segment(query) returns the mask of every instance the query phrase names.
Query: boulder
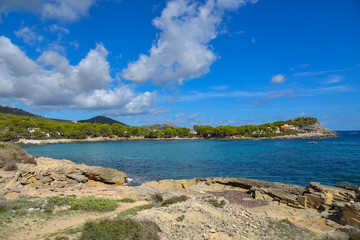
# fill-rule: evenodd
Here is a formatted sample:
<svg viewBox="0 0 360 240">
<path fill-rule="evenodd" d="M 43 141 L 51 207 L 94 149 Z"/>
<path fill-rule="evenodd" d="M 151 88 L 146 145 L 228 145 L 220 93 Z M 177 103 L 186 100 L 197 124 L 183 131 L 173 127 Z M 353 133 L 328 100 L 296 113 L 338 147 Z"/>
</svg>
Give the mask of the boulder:
<svg viewBox="0 0 360 240">
<path fill-rule="evenodd" d="M 344 224 L 347 224 L 353 226 L 357 228 L 360 228 L 360 202 L 353 202 L 355 203 L 350 203 L 346 204 L 344 209 L 342 213 L 343 213 L 343 217 L 342 220 Z"/>
<path fill-rule="evenodd" d="M 87 177 L 83 175 L 73 174 L 66 174 L 66 178 L 67 177 L 70 179 L 75 180 L 80 183 L 85 183 L 89 180 L 88 179 Z"/>
<path fill-rule="evenodd" d="M 115 169 L 103 167 L 93 166 L 87 166 L 79 169 L 82 173 L 84 175 L 89 179 L 91 180 L 100 181 L 105 183 L 112 184 L 122 185 L 127 182 L 127 175 L 123 172 Z"/>
</svg>

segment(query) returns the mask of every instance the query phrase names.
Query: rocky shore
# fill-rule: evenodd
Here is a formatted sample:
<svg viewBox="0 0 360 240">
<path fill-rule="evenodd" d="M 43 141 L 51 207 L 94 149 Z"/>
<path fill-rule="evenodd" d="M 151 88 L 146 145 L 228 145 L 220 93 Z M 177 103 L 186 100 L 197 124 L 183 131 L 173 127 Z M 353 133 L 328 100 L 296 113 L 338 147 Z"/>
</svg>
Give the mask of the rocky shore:
<svg viewBox="0 0 360 240">
<path fill-rule="evenodd" d="M 67 160 L 58 160 L 47 158 L 39 157 L 35 159 L 37 165 L 31 164 L 19 163 L 17 171 L 6 171 L 0 170 L 0 199 L 20 199 L 28 197 L 38 197 L 42 198 L 58 196 L 68 196 L 105 198 L 119 200 L 129 198 L 137 200 L 133 207 L 141 203 L 161 201 L 180 196 L 186 196 L 182 201 L 170 206 L 159 205 L 139 212 L 131 218 L 138 220 L 148 220 L 156 223 L 161 229 L 159 235 L 161 239 L 319 239 L 323 237 L 338 236 L 338 238 L 323 238 L 324 239 L 350 239 L 348 233 L 359 234 L 360 222 L 360 190 L 358 186 L 343 184 L 335 186 L 327 186 L 313 182 L 304 187 L 240 178 L 199 178 L 188 180 L 164 180 L 157 182 L 150 182 L 136 187 L 126 186 L 127 177 L 125 173 L 109 168 L 80 165 Z M 27 222 L 33 222 L 30 229 L 21 227 L 26 218 L 9 223 L 4 223 L 0 236 L 5 236 L 9 239 L 45 239 L 51 233 L 61 231 L 71 226 L 75 227 L 89 219 L 109 217 L 114 216 L 110 213 L 95 216 L 81 215 L 75 217 L 71 215 L 61 221 L 69 223 L 61 225 L 53 223 L 60 221 L 57 217 L 46 220 L 32 219 Z M 41 236 L 33 231 L 40 228 L 34 221 L 41 222 Z"/>
</svg>

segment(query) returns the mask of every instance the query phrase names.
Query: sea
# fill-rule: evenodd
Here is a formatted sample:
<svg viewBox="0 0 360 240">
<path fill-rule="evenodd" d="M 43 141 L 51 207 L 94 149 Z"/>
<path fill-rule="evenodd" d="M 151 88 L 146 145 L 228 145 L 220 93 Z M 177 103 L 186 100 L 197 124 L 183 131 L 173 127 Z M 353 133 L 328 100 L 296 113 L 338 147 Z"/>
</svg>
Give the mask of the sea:
<svg viewBox="0 0 360 240">
<path fill-rule="evenodd" d="M 89 165 L 108 167 L 123 171 L 130 177 L 129 185 L 138 185 L 150 181 L 168 179 L 190 179 L 198 177 L 237 177 L 284 183 L 300 186 L 305 186 L 310 182 L 318 182 L 322 184 L 331 185 L 342 183 L 360 185 L 360 131 L 339 131 L 340 137 L 317 139 L 237 140 L 197 140 L 193 139 L 179 140 L 131 140 L 96 142 L 83 142 L 67 144 L 27 145 L 22 146 L 29 154 L 60 159 L 67 159 L 77 163 L 83 163 Z M 310 144 L 309 141 L 316 141 L 318 144 Z"/>
</svg>

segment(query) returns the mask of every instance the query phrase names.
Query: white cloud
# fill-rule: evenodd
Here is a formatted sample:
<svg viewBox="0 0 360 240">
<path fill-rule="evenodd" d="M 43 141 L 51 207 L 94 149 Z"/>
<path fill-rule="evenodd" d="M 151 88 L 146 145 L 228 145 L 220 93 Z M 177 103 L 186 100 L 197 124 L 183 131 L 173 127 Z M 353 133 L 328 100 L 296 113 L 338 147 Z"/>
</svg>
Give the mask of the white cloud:
<svg viewBox="0 0 360 240">
<path fill-rule="evenodd" d="M 155 84 L 159 84 L 169 81 L 174 81 L 180 84 L 185 80 L 196 78 L 208 73 L 210 65 L 219 57 L 213 51 L 209 43 L 219 35 L 219 30 L 225 11 L 235 10 L 248 2 L 254 3 L 257 1 L 241 0 L 208 0 L 202 4 L 198 2 L 187 0 L 175 0 L 168 2 L 166 7 L 162 12 L 161 16 L 154 19 L 152 24 L 161 31 L 159 38 L 152 46 L 148 55 L 141 54 L 137 61 L 129 63 L 127 68 L 122 71 L 124 78 L 136 82 L 144 82 L 151 79 Z"/>
<path fill-rule="evenodd" d="M 22 38 L 25 43 L 31 46 L 33 46 L 37 44 L 37 43 L 42 41 L 43 40 L 43 36 L 39 35 L 35 32 L 33 28 L 26 27 L 22 27 L 17 31 L 14 32 L 15 34 L 18 38 Z"/>
<path fill-rule="evenodd" d="M 70 65 L 68 60 L 65 57 L 54 51 L 46 51 L 35 61 L 30 59 L 15 45 L 6 37 L 0 35 L 0 98 L 6 98 L 24 102 L 27 106 L 41 108 L 74 108 L 89 109 L 107 111 L 115 108 L 118 115 L 132 115 L 143 114 L 151 111 L 155 111 L 157 96 L 157 92 L 136 93 L 133 85 L 120 85 L 109 75 L 110 67 L 107 58 L 108 52 L 102 44 L 98 44 L 95 49 L 90 50 L 86 57 L 81 60 L 77 66 Z M 112 84 L 116 86 L 109 86 Z"/>
<path fill-rule="evenodd" d="M 56 0 L 54 1 L 47 1 L 43 4 L 42 9 L 42 15 L 44 18 L 53 19 L 57 19 L 67 21 L 73 21 L 77 19 L 82 16 L 86 15 L 90 7 L 95 4 L 96 0 L 75 0 L 77 1 L 71 0 Z"/>
<path fill-rule="evenodd" d="M 70 32 L 67 28 L 57 25 L 59 24 L 54 24 L 52 25 L 48 26 L 50 27 L 45 28 L 46 30 L 51 32 L 54 33 L 58 33 L 69 34 Z"/>
<path fill-rule="evenodd" d="M 288 89 L 286 90 L 278 91 L 274 91 L 267 94 L 269 95 L 263 98 L 253 100 L 251 103 L 257 105 L 264 104 L 268 102 L 272 99 L 285 97 L 286 96 L 290 96 L 294 94 L 294 91 L 292 89 Z"/>
<path fill-rule="evenodd" d="M 341 75 L 331 75 L 329 76 L 324 79 L 325 81 L 325 83 L 330 84 L 337 83 L 343 80 L 344 80 L 345 77 Z"/>
<path fill-rule="evenodd" d="M 96 0 L 34 0 L 0 0 L 0 21 L 2 15 L 6 14 L 9 12 L 14 11 L 23 10 L 41 15 L 44 19 L 54 19 L 66 22 L 70 22 L 76 20 L 81 17 L 87 14 L 90 7 L 96 3 Z"/>
<path fill-rule="evenodd" d="M 271 83 L 280 84 L 286 81 L 287 80 L 283 74 L 278 74 L 274 76 L 273 75 L 271 82 Z"/>
</svg>

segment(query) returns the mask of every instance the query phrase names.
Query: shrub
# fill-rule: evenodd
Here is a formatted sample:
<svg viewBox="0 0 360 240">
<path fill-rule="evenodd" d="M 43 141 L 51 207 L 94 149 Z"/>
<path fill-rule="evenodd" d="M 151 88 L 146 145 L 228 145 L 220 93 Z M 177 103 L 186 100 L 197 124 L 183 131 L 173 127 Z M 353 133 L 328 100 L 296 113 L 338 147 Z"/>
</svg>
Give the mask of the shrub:
<svg viewBox="0 0 360 240">
<path fill-rule="evenodd" d="M 206 199 L 205 201 L 214 206 L 215 207 L 219 208 L 223 208 L 225 206 L 226 202 L 223 200 L 222 199 L 219 203 L 218 200 L 214 199 Z"/>
<path fill-rule="evenodd" d="M 159 205 L 150 204 L 146 204 L 148 205 L 143 205 L 132 208 L 119 213 L 118 216 L 119 217 L 124 217 L 130 215 L 134 215 L 141 211 L 148 209 L 150 209 L 156 206 L 157 206 Z"/>
<path fill-rule="evenodd" d="M 185 201 L 189 198 L 188 197 L 184 195 L 180 195 L 182 196 L 177 196 L 170 198 L 166 200 L 162 203 L 162 206 L 166 206 L 177 203 Z"/>
<path fill-rule="evenodd" d="M 88 211 L 98 211 L 102 212 L 109 211 L 113 211 L 119 206 L 117 202 L 115 200 L 99 198 L 89 197 L 83 197 L 85 198 L 75 199 L 70 204 L 71 208 L 76 210 L 76 209 Z"/>
<path fill-rule="evenodd" d="M 155 193 L 154 195 L 151 195 L 151 200 L 155 203 L 159 203 L 163 202 L 163 198 L 161 194 L 162 193 L 157 193 L 159 192 Z"/>
<path fill-rule="evenodd" d="M 0 145 L 0 168 L 4 167 L 8 164 L 12 164 L 13 168 L 14 167 L 14 163 L 26 163 L 35 164 L 36 166 L 36 161 L 35 161 L 33 156 L 29 155 L 26 151 L 22 149 L 19 146 L 12 144 L 5 143 Z"/>
<path fill-rule="evenodd" d="M 118 202 L 133 203 L 137 201 L 131 198 L 122 198 L 124 199 L 120 199 L 116 201 Z"/>
<path fill-rule="evenodd" d="M 106 240 L 111 239 L 115 240 L 119 239 L 123 240 L 127 239 L 138 240 L 155 240 L 160 239 L 157 232 L 160 232 L 160 228 L 154 223 L 149 221 L 137 221 L 130 219 L 118 219 L 116 220 L 103 220 L 99 222 L 87 222 L 84 226 L 80 240 L 88 240 L 92 239 L 101 240 Z"/>
<path fill-rule="evenodd" d="M 14 171 L 18 169 L 17 164 L 14 162 L 7 162 L 9 163 L 5 163 L 4 167 L 3 165 L 3 170 L 6 171 Z"/>
<path fill-rule="evenodd" d="M 119 205 L 118 204 L 115 200 L 101 198 L 89 197 L 80 198 L 78 199 L 74 196 L 70 197 L 67 197 L 63 198 L 57 197 L 53 197 L 49 198 L 47 204 L 47 208 L 51 209 L 53 210 L 55 206 L 60 206 L 69 205 L 71 208 L 71 210 L 97 211 L 102 212 L 115 210 Z"/>
</svg>

